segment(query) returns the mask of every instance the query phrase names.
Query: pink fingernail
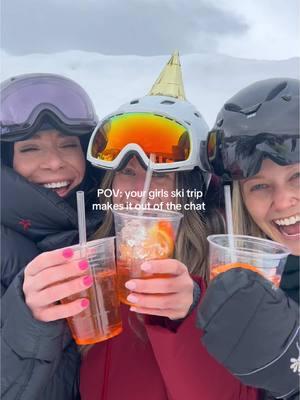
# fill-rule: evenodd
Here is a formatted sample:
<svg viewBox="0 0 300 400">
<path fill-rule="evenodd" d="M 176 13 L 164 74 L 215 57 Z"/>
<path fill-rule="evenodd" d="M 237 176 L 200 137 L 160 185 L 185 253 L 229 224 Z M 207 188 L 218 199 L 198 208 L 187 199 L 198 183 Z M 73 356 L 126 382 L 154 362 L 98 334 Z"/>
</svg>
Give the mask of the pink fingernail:
<svg viewBox="0 0 300 400">
<path fill-rule="evenodd" d="M 78 263 L 79 269 L 84 270 L 88 268 L 88 262 L 86 260 L 82 260 Z"/>
<path fill-rule="evenodd" d="M 138 298 L 135 296 L 131 294 L 127 297 L 127 300 L 131 303 L 136 303 L 138 302 Z"/>
<path fill-rule="evenodd" d="M 136 283 L 132 281 L 129 281 L 125 283 L 125 287 L 130 290 L 134 290 L 136 287 Z"/>
<path fill-rule="evenodd" d="M 81 307 L 84 308 L 88 307 L 89 305 L 89 300 L 87 299 L 83 299 L 81 302 Z"/>
<path fill-rule="evenodd" d="M 74 253 L 73 249 L 69 248 L 65 248 L 67 249 L 64 249 L 62 253 L 63 257 L 67 258 L 71 258 L 72 257 Z"/>
<path fill-rule="evenodd" d="M 143 271 L 147 271 L 147 272 L 151 270 L 151 264 L 146 262 L 142 264 L 141 267 L 141 268 Z"/>
<path fill-rule="evenodd" d="M 83 284 L 86 286 L 90 286 L 92 284 L 93 280 L 94 279 L 90 276 L 87 276 L 83 278 Z"/>
</svg>

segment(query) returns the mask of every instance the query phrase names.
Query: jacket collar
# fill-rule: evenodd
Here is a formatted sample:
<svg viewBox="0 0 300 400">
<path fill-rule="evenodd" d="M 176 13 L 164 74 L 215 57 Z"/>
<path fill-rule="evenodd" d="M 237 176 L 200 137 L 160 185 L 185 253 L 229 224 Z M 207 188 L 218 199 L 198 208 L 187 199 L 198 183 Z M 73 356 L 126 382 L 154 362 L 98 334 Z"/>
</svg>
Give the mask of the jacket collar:
<svg viewBox="0 0 300 400">
<path fill-rule="evenodd" d="M 38 244 L 42 250 L 56 248 L 71 244 L 78 240 L 77 217 L 77 212 L 65 200 L 61 198 L 54 192 L 41 186 L 30 183 L 11 168 L 2 165 L 1 176 L 1 214 L 2 224 L 26 236 Z M 102 216 L 99 212 L 90 216 L 92 210 L 87 210 L 86 221 L 88 234 L 92 233 L 100 223 Z M 94 195 L 97 188 L 95 188 Z"/>
</svg>

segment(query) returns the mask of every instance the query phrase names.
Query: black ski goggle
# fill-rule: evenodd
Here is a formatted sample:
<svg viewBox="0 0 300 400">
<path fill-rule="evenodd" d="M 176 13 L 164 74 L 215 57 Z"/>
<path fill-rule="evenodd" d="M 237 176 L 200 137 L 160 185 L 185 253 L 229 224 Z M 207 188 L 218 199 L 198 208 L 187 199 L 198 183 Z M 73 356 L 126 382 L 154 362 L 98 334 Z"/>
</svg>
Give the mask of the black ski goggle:
<svg viewBox="0 0 300 400">
<path fill-rule="evenodd" d="M 209 131 L 206 146 L 205 164 L 209 166 L 211 172 L 221 177 L 225 180 L 238 180 L 247 178 L 253 176 L 259 172 L 263 160 L 267 158 L 282 166 L 293 164 L 299 162 L 299 133 L 284 134 L 274 133 L 260 133 L 253 135 L 227 136 L 222 129 Z"/>
</svg>

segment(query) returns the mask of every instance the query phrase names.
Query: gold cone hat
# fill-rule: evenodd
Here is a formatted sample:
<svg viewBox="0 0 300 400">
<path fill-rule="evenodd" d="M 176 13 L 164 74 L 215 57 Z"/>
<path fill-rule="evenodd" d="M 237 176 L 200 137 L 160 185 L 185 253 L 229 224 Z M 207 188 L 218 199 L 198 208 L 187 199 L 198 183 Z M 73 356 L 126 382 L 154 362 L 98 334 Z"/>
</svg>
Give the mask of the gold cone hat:
<svg viewBox="0 0 300 400">
<path fill-rule="evenodd" d="M 170 59 L 160 74 L 158 78 L 152 87 L 148 95 L 156 96 L 157 95 L 168 96 L 176 98 L 182 100 L 186 100 L 183 84 L 180 61 L 179 56 L 179 52 L 175 51 L 172 55 Z"/>
</svg>

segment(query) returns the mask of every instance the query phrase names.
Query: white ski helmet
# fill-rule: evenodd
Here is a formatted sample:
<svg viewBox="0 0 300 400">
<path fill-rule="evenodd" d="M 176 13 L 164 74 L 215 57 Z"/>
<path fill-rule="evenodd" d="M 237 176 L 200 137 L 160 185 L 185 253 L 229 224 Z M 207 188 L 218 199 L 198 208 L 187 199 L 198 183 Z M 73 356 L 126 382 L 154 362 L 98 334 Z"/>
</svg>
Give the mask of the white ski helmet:
<svg viewBox="0 0 300 400">
<path fill-rule="evenodd" d="M 178 54 L 174 54 L 154 85 L 149 95 L 135 99 L 121 106 L 117 110 L 100 121 L 90 140 L 87 158 L 94 166 L 109 169 L 119 169 L 129 157 L 135 154 L 145 166 L 151 165 L 155 171 L 176 171 L 191 170 L 196 167 L 204 170 L 200 157 L 200 147 L 204 145 L 209 128 L 204 119 L 196 108 L 189 102 L 185 98 L 182 81 Z M 152 126 L 162 126 L 166 130 L 153 129 L 152 131 L 145 129 L 147 122 L 150 126 L 153 119 L 158 119 Z M 168 151 L 162 149 L 161 146 L 167 137 L 169 141 Z M 139 131 L 137 135 L 129 133 L 130 129 Z M 130 128 L 124 128 L 129 119 L 131 120 Z M 150 153 L 155 154 L 155 161 L 150 160 Z"/>
</svg>

